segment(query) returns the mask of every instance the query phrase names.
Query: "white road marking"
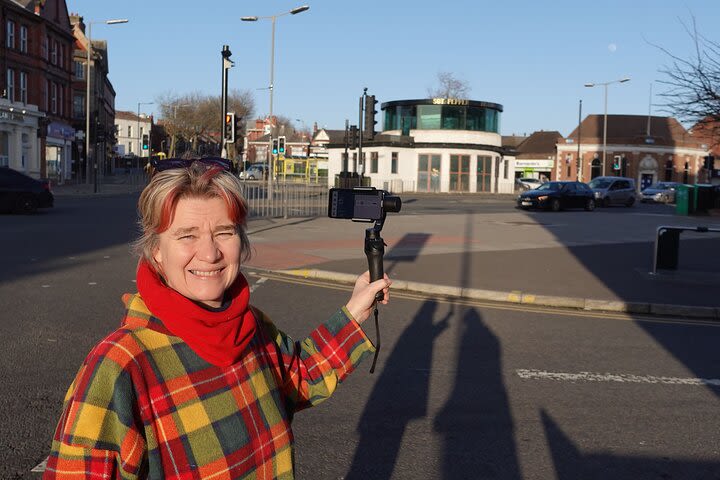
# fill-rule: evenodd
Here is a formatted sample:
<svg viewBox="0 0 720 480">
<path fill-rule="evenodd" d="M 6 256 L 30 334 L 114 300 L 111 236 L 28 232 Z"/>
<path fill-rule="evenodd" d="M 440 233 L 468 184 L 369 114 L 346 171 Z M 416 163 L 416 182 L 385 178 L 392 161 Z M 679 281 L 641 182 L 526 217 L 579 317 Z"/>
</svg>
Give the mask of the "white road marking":
<svg viewBox="0 0 720 480">
<path fill-rule="evenodd" d="M 261 277 L 255 284 L 250 287 L 250 291 L 251 293 L 255 291 L 260 285 L 268 280 L 266 277 Z"/>
<path fill-rule="evenodd" d="M 102 258 L 107 259 L 112 258 L 108 255 L 106 255 Z"/>
<path fill-rule="evenodd" d="M 42 284 L 42 288 L 48 288 L 51 286 L 47 284 L 44 284 L 43 286 Z"/>
<path fill-rule="evenodd" d="M 97 285 L 97 282 L 89 282 L 88 285 Z"/>
<path fill-rule="evenodd" d="M 669 377 L 642 375 L 600 373 L 584 372 L 573 373 L 559 372 L 550 372 L 541 370 L 529 369 L 519 369 L 515 371 L 519 377 L 525 379 L 534 379 L 579 382 L 607 382 L 661 384 L 676 385 L 711 386 L 720 386 L 720 379 Z"/>
</svg>

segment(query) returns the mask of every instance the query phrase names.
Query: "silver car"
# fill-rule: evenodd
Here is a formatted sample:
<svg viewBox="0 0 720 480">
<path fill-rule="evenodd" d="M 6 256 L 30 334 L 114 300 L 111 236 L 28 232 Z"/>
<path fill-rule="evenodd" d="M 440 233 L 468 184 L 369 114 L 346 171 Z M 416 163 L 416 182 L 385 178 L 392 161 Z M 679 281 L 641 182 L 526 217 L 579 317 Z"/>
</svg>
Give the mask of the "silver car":
<svg viewBox="0 0 720 480">
<path fill-rule="evenodd" d="M 598 206 L 608 207 L 612 205 L 623 205 L 627 207 L 632 207 L 636 200 L 637 195 L 634 178 L 620 177 L 604 176 L 595 178 L 587 184 L 594 192 L 596 203 Z"/>
<path fill-rule="evenodd" d="M 667 203 L 675 203 L 676 191 L 678 186 L 683 184 L 679 182 L 658 182 L 651 185 L 641 192 L 641 202 Z"/>
</svg>

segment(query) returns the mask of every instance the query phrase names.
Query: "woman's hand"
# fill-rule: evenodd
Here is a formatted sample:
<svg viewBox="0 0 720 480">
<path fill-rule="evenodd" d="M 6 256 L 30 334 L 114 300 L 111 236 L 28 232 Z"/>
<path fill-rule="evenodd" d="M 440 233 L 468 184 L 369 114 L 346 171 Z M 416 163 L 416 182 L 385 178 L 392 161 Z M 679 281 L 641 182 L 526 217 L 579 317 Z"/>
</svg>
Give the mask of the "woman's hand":
<svg viewBox="0 0 720 480">
<path fill-rule="evenodd" d="M 361 323 L 368 318 L 374 306 L 376 293 L 382 291 L 384 298 L 380 303 L 387 304 L 389 300 L 389 288 L 392 282 L 386 274 L 383 279 L 370 283 L 370 278 L 369 271 L 367 271 L 359 276 L 355 284 L 351 298 L 346 305 L 347 309 L 358 323 Z"/>
</svg>

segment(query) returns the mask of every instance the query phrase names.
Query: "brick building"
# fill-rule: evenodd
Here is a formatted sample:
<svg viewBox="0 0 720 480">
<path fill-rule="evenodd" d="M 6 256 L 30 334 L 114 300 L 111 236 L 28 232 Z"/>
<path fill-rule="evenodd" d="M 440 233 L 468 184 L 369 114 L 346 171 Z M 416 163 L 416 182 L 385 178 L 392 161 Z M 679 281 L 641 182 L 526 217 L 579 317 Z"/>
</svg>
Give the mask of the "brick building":
<svg viewBox="0 0 720 480">
<path fill-rule="evenodd" d="M 657 181 L 677 181 L 691 184 L 701 180 L 703 161 L 709 150 L 709 146 L 688 132 L 675 118 L 669 117 L 634 115 L 608 115 L 606 150 L 607 154 L 603 172 L 603 144 L 604 120 L 603 115 L 588 115 L 568 137 L 559 141 L 557 147 L 558 152 L 555 175 L 558 180 L 571 180 L 580 179 L 586 182 L 600 175 L 614 175 L 634 178 L 640 190 Z M 579 147 L 581 162 L 577 162 Z"/>
<path fill-rule="evenodd" d="M 71 168 L 71 153 L 75 132 L 71 125 L 71 56 L 73 40 L 65 0 L 0 0 L 0 15 L 2 24 L 3 38 L 0 44 L 0 61 L 4 74 L 2 78 L 2 98 L 0 102 L 0 164 L 25 172 L 36 177 L 67 178 Z"/>
</svg>

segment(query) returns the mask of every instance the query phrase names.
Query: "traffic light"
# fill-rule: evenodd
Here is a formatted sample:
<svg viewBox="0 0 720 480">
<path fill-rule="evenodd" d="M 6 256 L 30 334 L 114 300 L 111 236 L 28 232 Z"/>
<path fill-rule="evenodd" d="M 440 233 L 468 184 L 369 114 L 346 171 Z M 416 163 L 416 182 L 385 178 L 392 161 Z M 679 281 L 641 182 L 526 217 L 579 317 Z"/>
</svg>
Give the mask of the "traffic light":
<svg viewBox="0 0 720 480">
<path fill-rule="evenodd" d="M 354 149 L 358 148 L 358 127 L 354 125 L 351 125 L 348 132 L 348 148 L 350 149 Z"/>
<path fill-rule="evenodd" d="M 273 155 L 277 155 L 279 150 L 278 147 L 278 143 L 279 143 L 277 138 L 273 138 L 272 141 L 272 153 Z"/>
<path fill-rule="evenodd" d="M 224 138 L 226 143 L 235 143 L 235 127 L 236 129 L 235 120 L 236 116 L 234 112 L 229 112 L 225 114 L 224 131 Z"/>
<path fill-rule="evenodd" d="M 142 137 L 142 150 L 148 150 L 149 148 L 149 138 L 148 134 L 144 134 Z"/>
<path fill-rule="evenodd" d="M 375 125 L 378 123 L 375 119 L 377 112 L 376 108 L 377 102 L 374 95 L 367 95 L 365 98 L 364 132 L 364 137 L 368 140 L 373 140 L 375 132 Z"/>
<path fill-rule="evenodd" d="M 235 122 L 235 137 L 236 141 L 240 141 L 244 136 L 245 131 L 244 130 L 244 121 L 243 117 L 237 116 L 236 115 Z"/>
<path fill-rule="evenodd" d="M 283 154 L 285 153 L 285 149 L 286 137 L 284 136 L 280 136 L 278 139 L 278 150 L 279 154 Z"/>
</svg>

